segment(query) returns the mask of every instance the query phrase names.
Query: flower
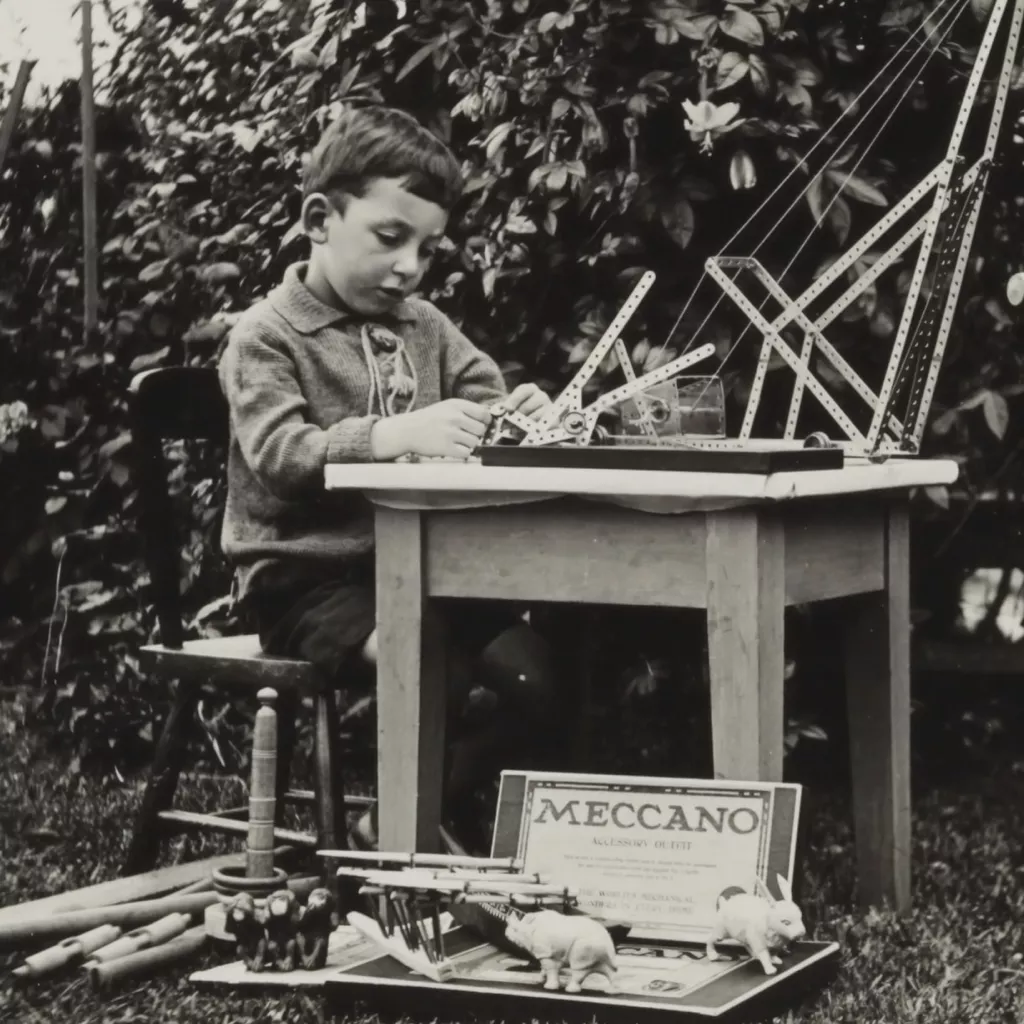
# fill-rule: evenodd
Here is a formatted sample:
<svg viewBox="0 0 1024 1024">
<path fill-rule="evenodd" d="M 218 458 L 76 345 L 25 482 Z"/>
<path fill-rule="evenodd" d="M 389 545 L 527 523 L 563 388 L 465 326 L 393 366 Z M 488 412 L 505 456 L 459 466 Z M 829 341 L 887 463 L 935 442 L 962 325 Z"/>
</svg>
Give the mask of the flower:
<svg viewBox="0 0 1024 1024">
<path fill-rule="evenodd" d="M 738 126 L 742 121 L 733 121 L 740 108 L 738 103 L 730 102 L 719 106 L 707 100 L 703 100 L 695 104 L 683 100 L 682 105 L 687 117 L 685 125 L 693 141 L 701 141 L 701 152 L 711 152 L 714 138 Z"/>
</svg>

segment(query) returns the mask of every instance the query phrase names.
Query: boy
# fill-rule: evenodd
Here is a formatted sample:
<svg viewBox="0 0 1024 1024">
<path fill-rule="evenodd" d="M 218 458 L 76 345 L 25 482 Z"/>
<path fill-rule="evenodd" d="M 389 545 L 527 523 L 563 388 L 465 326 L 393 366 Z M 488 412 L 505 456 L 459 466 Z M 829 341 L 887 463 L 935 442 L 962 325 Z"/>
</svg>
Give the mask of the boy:
<svg viewBox="0 0 1024 1024">
<path fill-rule="evenodd" d="M 325 464 L 391 460 L 408 455 L 465 458 L 477 447 L 492 417 L 486 405 L 500 399 L 504 406 L 534 417 L 551 401 L 532 383 L 508 392 L 498 367 L 429 302 L 412 297 L 442 237 L 450 211 L 462 191 L 459 168 L 450 150 L 408 115 L 390 108 L 347 109 L 324 134 L 304 173 L 302 225 L 313 246 L 308 262 L 289 267 L 281 284 L 239 319 L 220 358 L 219 374 L 231 413 L 228 490 L 222 538 L 224 551 L 235 565 L 239 600 L 253 613 L 266 652 L 310 660 L 331 680 L 351 680 L 359 662 L 372 666 L 376 657 L 372 506 L 359 493 L 323 491 Z M 453 656 L 464 666 L 450 682 L 449 710 L 456 712 L 473 682 L 485 681 L 501 700 L 501 715 L 486 734 L 463 736 L 452 753 L 446 796 L 452 819 L 466 840 L 472 839 L 471 794 L 482 773 L 513 766 L 511 744 L 552 734 L 554 695 L 546 655 L 537 638 L 511 611 L 461 602 L 449 615 Z M 373 843 L 372 825 L 364 819 L 358 839 Z M 487 648 L 473 675 L 464 667 Z"/>
</svg>

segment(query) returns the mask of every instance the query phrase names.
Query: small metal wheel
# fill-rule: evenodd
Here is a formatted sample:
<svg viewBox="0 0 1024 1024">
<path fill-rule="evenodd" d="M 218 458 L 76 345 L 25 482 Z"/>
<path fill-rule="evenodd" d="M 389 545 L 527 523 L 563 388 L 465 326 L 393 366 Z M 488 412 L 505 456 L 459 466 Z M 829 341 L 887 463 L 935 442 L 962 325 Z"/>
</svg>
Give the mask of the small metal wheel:
<svg viewBox="0 0 1024 1024">
<path fill-rule="evenodd" d="M 580 436 L 586 431 L 586 418 L 582 412 L 570 411 L 563 416 L 561 420 L 561 427 L 569 434 L 573 436 Z"/>
<path fill-rule="evenodd" d="M 660 399 L 652 398 L 648 398 L 646 402 L 648 406 L 647 412 L 652 422 L 657 425 L 662 425 L 668 422 L 671 412 L 668 403 Z"/>
<path fill-rule="evenodd" d="M 824 432 L 819 431 L 813 433 L 806 437 L 803 443 L 803 447 L 809 449 L 817 449 L 838 447 L 838 445 L 829 438 Z"/>
</svg>

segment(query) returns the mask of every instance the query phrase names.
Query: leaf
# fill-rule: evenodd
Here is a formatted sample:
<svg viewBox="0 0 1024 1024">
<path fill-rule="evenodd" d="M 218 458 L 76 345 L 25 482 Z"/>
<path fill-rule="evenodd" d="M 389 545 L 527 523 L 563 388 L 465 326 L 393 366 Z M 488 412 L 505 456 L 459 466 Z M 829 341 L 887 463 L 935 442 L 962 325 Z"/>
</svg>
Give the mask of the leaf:
<svg viewBox="0 0 1024 1024">
<path fill-rule="evenodd" d="M 279 251 L 285 249 L 291 242 L 305 234 L 301 220 L 297 220 L 291 226 L 282 238 L 279 247 Z"/>
<path fill-rule="evenodd" d="M 231 126 L 231 131 L 236 142 L 248 153 L 252 153 L 259 144 L 261 140 L 261 135 L 259 131 L 243 123 L 239 122 Z"/>
<path fill-rule="evenodd" d="M 320 53 L 317 62 L 319 67 L 324 68 L 331 68 L 337 61 L 339 41 L 339 36 L 335 33 L 328 41 Z"/>
<path fill-rule="evenodd" d="M 140 271 L 138 278 L 139 282 L 148 283 L 154 281 L 161 277 L 167 266 L 170 260 L 164 259 L 149 264 Z"/>
<path fill-rule="evenodd" d="M 822 176 L 818 175 L 812 180 L 807 189 L 806 196 L 808 204 L 816 222 L 820 225 L 823 219 L 824 211 L 824 186 Z"/>
<path fill-rule="evenodd" d="M 827 733 L 819 726 L 815 725 L 804 725 L 799 730 L 799 734 L 805 738 L 823 741 L 828 739 Z"/>
<path fill-rule="evenodd" d="M 719 21 L 719 27 L 723 33 L 751 47 L 761 47 L 764 43 L 764 31 L 761 23 L 755 15 L 731 5 L 727 5 L 726 13 Z"/>
<path fill-rule="evenodd" d="M 753 87 L 756 94 L 763 97 L 769 95 L 771 91 L 771 77 L 766 63 L 758 54 L 750 53 L 747 58 L 749 69 L 749 76 Z"/>
<path fill-rule="evenodd" d="M 841 190 L 859 201 L 878 206 L 887 206 L 888 202 L 882 192 L 865 180 L 854 175 L 832 169 L 825 172 L 828 178 Z"/>
<path fill-rule="evenodd" d="M 135 358 L 130 365 L 129 369 L 131 373 L 139 372 L 157 365 L 163 361 L 169 353 L 169 347 L 165 346 L 154 352 L 141 355 Z"/>
<path fill-rule="evenodd" d="M 752 158 L 745 150 L 739 149 L 733 155 L 730 165 L 730 183 L 735 190 L 743 190 L 755 187 L 757 180 L 757 174 Z"/>
<path fill-rule="evenodd" d="M 236 263 L 225 262 L 220 262 L 205 265 L 199 269 L 197 275 L 202 282 L 209 284 L 216 284 L 239 278 L 242 272 Z"/>
<path fill-rule="evenodd" d="M 511 234 L 527 235 L 537 233 L 537 227 L 535 223 L 527 217 L 517 214 L 509 216 L 504 226 L 506 231 Z"/>
<path fill-rule="evenodd" d="M 553 103 L 551 111 L 551 116 L 552 120 L 558 120 L 564 116 L 571 108 L 571 103 L 566 97 L 559 97 Z"/>
<path fill-rule="evenodd" d="M 929 486 L 922 489 L 927 498 L 936 505 L 944 510 L 948 510 L 950 506 L 949 493 L 949 488 L 946 486 Z"/>
<path fill-rule="evenodd" d="M 660 214 L 662 223 L 672 238 L 680 247 L 685 249 L 691 241 L 695 227 L 695 221 L 693 208 L 686 196 L 680 196 L 671 205 L 662 209 Z"/>
<path fill-rule="evenodd" d="M 47 499 L 44 508 L 47 515 L 53 515 L 62 510 L 67 503 L 67 498 L 63 496 L 58 496 Z"/>
<path fill-rule="evenodd" d="M 417 67 L 432 56 L 443 44 L 459 37 L 473 24 L 465 18 L 458 22 L 447 32 L 441 34 L 419 48 L 400 70 L 396 75 L 394 81 L 397 83 L 410 74 Z"/>
<path fill-rule="evenodd" d="M 986 391 L 983 403 L 983 411 L 986 422 L 992 432 L 997 438 L 1002 439 L 1005 435 L 1009 420 L 1009 410 L 1007 401 L 1001 394 L 991 391 Z"/>
<path fill-rule="evenodd" d="M 131 432 L 123 432 L 111 440 L 105 443 L 98 449 L 98 453 L 102 459 L 107 460 L 111 459 L 118 451 L 130 444 L 132 437 Z"/>
<path fill-rule="evenodd" d="M 849 205 L 842 197 L 835 197 L 828 210 L 828 221 L 836 236 L 837 240 L 841 246 L 845 245 L 848 238 L 852 222 L 852 217 Z"/>
<path fill-rule="evenodd" d="M 725 51 L 720 58 L 716 70 L 716 81 L 715 90 L 718 91 L 726 89 L 742 80 L 747 74 L 749 70 L 749 63 L 735 52 Z"/>
<path fill-rule="evenodd" d="M 489 134 L 484 143 L 485 152 L 488 158 L 492 159 L 500 148 L 514 127 L 514 122 L 510 121 L 497 125 Z"/>
</svg>

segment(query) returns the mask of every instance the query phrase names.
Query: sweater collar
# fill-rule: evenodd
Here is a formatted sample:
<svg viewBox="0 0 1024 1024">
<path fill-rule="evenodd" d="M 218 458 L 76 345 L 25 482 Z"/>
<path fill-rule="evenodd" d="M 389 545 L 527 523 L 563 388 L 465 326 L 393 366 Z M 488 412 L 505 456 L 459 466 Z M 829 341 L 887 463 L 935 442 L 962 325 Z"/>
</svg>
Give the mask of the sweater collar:
<svg viewBox="0 0 1024 1024">
<path fill-rule="evenodd" d="M 304 280 L 308 262 L 300 262 L 291 265 L 286 269 L 282 283 L 270 293 L 269 300 L 278 313 L 283 316 L 296 331 L 302 334 L 311 334 L 329 325 L 367 319 L 354 311 L 330 306 L 323 302 L 306 287 Z M 389 321 L 412 322 L 416 317 L 408 300 L 404 300 L 388 313 L 374 319 Z"/>
</svg>

